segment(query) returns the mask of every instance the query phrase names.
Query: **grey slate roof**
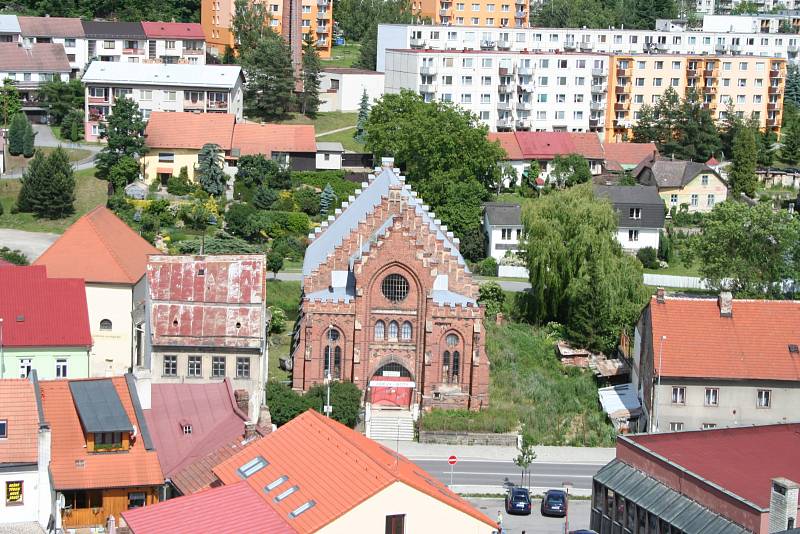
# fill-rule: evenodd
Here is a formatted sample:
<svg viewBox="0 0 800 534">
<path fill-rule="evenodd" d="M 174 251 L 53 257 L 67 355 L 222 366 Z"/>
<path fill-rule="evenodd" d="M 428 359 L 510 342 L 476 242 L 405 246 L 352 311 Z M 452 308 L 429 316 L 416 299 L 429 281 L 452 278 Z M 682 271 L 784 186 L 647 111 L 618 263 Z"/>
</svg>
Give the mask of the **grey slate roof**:
<svg viewBox="0 0 800 534">
<path fill-rule="evenodd" d="M 303 276 L 309 276 L 319 265 L 323 263 L 334 250 L 356 228 L 360 221 L 364 220 L 382 201 L 383 197 L 388 197 L 390 186 L 403 185 L 401 195 L 416 211 L 444 244 L 444 248 L 457 258 L 459 264 L 466 266 L 463 258 L 448 236 L 423 207 L 422 199 L 417 198 L 392 170 L 387 168 L 382 171 L 343 211 L 340 215 L 318 234 L 307 248 L 303 265 Z"/>
<path fill-rule="evenodd" d="M 338 142 L 317 142 L 316 144 L 318 152 L 345 152 L 342 144 Z"/>
<path fill-rule="evenodd" d="M 489 225 L 494 226 L 521 226 L 521 207 L 519 204 L 509 203 L 489 202 L 484 204 L 484 212 Z"/>
<path fill-rule="evenodd" d="M 656 187 L 640 185 L 634 186 L 612 186 L 594 185 L 595 196 L 609 199 L 618 215 L 618 226 L 625 228 L 663 228 L 665 215 L 663 201 L 658 194 Z M 630 208 L 640 208 L 641 218 L 635 219 L 630 217 Z"/>
<path fill-rule="evenodd" d="M 639 163 L 633 171 L 633 176 L 637 179 L 647 168 L 651 169 L 655 183 L 658 187 L 683 187 L 698 175 L 702 173 L 711 173 L 719 178 L 719 174 L 706 164 L 689 161 L 679 160 L 659 160 L 653 161 L 651 157 Z"/>
<path fill-rule="evenodd" d="M 101 380 L 90 380 L 74 381 L 69 384 L 75 406 L 85 432 L 133 432 L 133 426 L 123 406 L 112 380 L 108 379 Z"/>
<path fill-rule="evenodd" d="M 96 21 L 81 21 L 85 36 L 88 38 L 105 39 L 124 39 L 143 40 L 147 38 L 140 22 L 118 22 Z"/>
</svg>

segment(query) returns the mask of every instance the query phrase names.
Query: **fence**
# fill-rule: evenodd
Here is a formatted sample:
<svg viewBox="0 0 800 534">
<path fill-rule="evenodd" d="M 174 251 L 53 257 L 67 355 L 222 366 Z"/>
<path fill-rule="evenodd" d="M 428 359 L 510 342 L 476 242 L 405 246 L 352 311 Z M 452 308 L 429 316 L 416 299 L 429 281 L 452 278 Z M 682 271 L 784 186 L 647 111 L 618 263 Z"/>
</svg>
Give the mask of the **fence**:
<svg viewBox="0 0 800 534">
<path fill-rule="evenodd" d="M 644 285 L 685 289 L 697 289 L 704 290 L 708 289 L 708 285 L 705 280 L 698 277 L 667 275 L 644 273 Z"/>
<path fill-rule="evenodd" d="M 515 278 L 520 278 L 529 279 L 529 273 L 527 268 L 519 266 L 503 265 L 499 265 L 498 270 L 498 277 Z"/>
</svg>

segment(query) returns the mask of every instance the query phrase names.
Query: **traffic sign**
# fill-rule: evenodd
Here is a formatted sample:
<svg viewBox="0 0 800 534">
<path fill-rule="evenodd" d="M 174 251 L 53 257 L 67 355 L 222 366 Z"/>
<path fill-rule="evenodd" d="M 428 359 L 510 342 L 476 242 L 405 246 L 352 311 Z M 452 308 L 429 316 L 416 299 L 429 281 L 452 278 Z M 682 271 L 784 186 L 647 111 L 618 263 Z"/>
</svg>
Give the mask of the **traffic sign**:
<svg viewBox="0 0 800 534">
<path fill-rule="evenodd" d="M 455 465 L 456 464 L 458 460 L 456 456 L 455 455 L 451 455 L 448 459 L 448 463 L 451 465 Z"/>
</svg>

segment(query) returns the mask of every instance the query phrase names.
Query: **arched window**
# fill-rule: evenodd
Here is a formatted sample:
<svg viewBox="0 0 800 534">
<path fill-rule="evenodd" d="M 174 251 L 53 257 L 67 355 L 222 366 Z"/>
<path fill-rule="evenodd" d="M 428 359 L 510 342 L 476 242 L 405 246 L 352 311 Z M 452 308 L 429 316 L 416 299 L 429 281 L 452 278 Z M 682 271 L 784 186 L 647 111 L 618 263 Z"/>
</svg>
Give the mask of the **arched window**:
<svg viewBox="0 0 800 534">
<path fill-rule="evenodd" d="M 449 347 L 453 347 L 457 345 L 459 341 L 459 337 L 455 334 L 450 333 L 446 337 L 446 345 Z"/>
<path fill-rule="evenodd" d="M 404 340 L 411 340 L 412 334 L 412 326 L 410 322 L 406 321 L 402 323 L 401 335 L 401 339 Z"/>
<path fill-rule="evenodd" d="M 341 378 L 342 372 L 341 374 L 342 368 L 341 369 L 342 358 L 342 350 L 340 346 L 336 346 L 334 349 L 334 357 L 332 378 Z"/>
<path fill-rule="evenodd" d="M 385 323 L 381 320 L 376 322 L 374 330 L 374 339 L 378 341 L 383 341 L 385 334 Z"/>
<path fill-rule="evenodd" d="M 454 333 L 450 333 L 445 338 L 445 344 L 448 350 L 444 352 L 443 359 L 446 365 L 447 370 L 443 373 L 442 380 L 446 383 L 459 383 L 460 365 L 460 353 L 458 349 L 460 345 L 460 337 Z"/>
<path fill-rule="evenodd" d="M 397 322 L 392 320 L 389 324 L 388 332 L 388 336 L 390 340 L 396 340 L 398 337 L 398 333 L 399 327 Z"/>
<path fill-rule="evenodd" d="M 449 382 L 450 370 L 450 351 L 445 351 L 443 355 L 442 366 L 442 382 Z"/>
<path fill-rule="evenodd" d="M 452 364 L 451 383 L 459 383 L 460 363 L 460 354 L 458 351 L 454 351 L 452 357 Z"/>
<path fill-rule="evenodd" d="M 323 379 L 330 374 L 331 378 L 341 378 L 342 364 L 342 337 L 339 331 L 334 328 L 330 328 L 325 336 L 326 342 L 323 351 Z"/>
<path fill-rule="evenodd" d="M 100 321 L 100 330 L 107 331 L 112 329 L 112 321 L 108 319 L 104 319 Z"/>
</svg>

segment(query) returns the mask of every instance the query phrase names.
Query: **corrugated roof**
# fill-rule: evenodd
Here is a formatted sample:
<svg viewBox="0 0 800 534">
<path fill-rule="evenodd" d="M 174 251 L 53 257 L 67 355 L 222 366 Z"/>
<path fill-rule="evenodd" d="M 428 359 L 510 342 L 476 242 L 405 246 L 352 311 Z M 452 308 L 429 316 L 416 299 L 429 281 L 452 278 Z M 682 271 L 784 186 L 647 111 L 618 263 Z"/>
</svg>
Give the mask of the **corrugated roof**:
<svg viewBox="0 0 800 534">
<path fill-rule="evenodd" d="M 230 151 L 235 122 L 235 115 L 225 113 L 152 112 L 148 121 L 145 132 L 147 146 L 153 148 L 166 148 L 199 149 L 207 143 L 213 143 L 219 145 L 224 151 Z"/>
<path fill-rule="evenodd" d="M 564 156 L 571 154 L 577 154 L 589 159 L 602 160 L 604 156 L 598 135 L 591 133 L 553 132 L 541 132 L 521 131 L 514 133 L 524 159 L 533 159 L 550 160 L 559 155 Z"/>
<path fill-rule="evenodd" d="M 78 489 L 91 489 L 161 485 L 164 481 L 155 450 L 147 450 L 143 438 L 133 439 L 128 453 L 91 453 L 87 451 L 85 435 L 71 394 L 70 383 L 88 381 L 93 379 L 82 380 L 57 380 L 40 382 L 41 396 L 46 420 L 51 424 L 52 436 L 52 448 L 51 469 L 55 490 Z M 129 420 L 140 429 L 147 423 L 136 418 L 133 402 L 124 376 L 109 378 L 113 385 Z"/>
<path fill-rule="evenodd" d="M 161 255 L 151 256 L 147 266 L 148 294 L 150 312 L 149 319 L 153 345 L 161 346 L 224 347 L 248 349 L 261 349 L 265 325 L 265 256 L 255 254 L 251 255 L 167 256 Z"/>
<path fill-rule="evenodd" d="M 56 17 L 41 17 L 19 16 L 18 20 L 22 35 L 26 37 L 56 37 L 60 38 L 73 37 L 75 38 L 84 37 L 83 27 L 80 19 L 76 18 Z"/>
<path fill-rule="evenodd" d="M 34 43 L 27 47 L 19 43 L 5 43 L 0 43 L 0 71 L 11 72 L 17 71 L 32 72 L 63 73 L 69 73 L 71 69 L 68 58 L 62 45 L 53 43 Z"/>
<path fill-rule="evenodd" d="M 147 85 L 173 87 L 195 87 L 232 90 L 237 83 L 241 74 L 241 67 L 229 65 L 158 64 L 154 63 L 132 63 L 92 61 L 81 79 L 86 84 L 100 84 L 104 83 L 118 85 L 130 84 L 135 85 Z"/>
<path fill-rule="evenodd" d="M 205 39 L 201 23 L 158 22 L 140 22 L 144 32 L 149 38 L 172 38 L 176 39 L 203 40 Z"/>
<path fill-rule="evenodd" d="M 89 433 L 108 432 L 133 432 L 133 426 L 123 407 L 116 389 L 110 378 L 104 380 L 76 381 L 69 384 L 74 404 L 84 430 Z"/>
<path fill-rule="evenodd" d="M 686 470 L 763 509 L 769 508 L 771 479 L 781 477 L 800 481 L 800 464 L 797 460 L 797 453 L 800 449 L 800 423 L 717 429 L 699 431 L 636 435 L 623 438 L 636 444 L 650 454 L 654 453 Z"/>
<path fill-rule="evenodd" d="M 42 266 L 16 266 L 3 268 L 0 272 L 0 316 L 3 320 L 3 347 L 89 347 L 93 344 L 90 332 L 84 281 L 79 279 L 48 278 L 46 269 Z"/>
<path fill-rule="evenodd" d="M 313 125 L 300 125 L 257 123 L 237 123 L 234 129 L 232 144 L 232 150 L 239 150 L 239 155 L 246 155 L 263 154 L 269 157 L 274 152 L 303 153 L 316 153 L 315 129 Z"/>
<path fill-rule="evenodd" d="M 143 40 L 147 37 L 140 22 L 93 21 L 81 21 L 84 30 L 84 34 L 87 38 L 108 39 L 124 39 Z"/>
<path fill-rule="evenodd" d="M 495 523 L 433 477 L 401 455 L 395 453 L 347 427 L 312 410 L 308 410 L 266 437 L 253 442 L 238 454 L 216 467 L 214 471 L 224 484 L 235 484 L 241 480 L 240 468 L 259 456 L 268 462 L 265 466 L 247 478 L 247 482 L 268 505 L 285 517 L 304 503 L 313 500 L 316 505 L 288 522 L 298 531 L 315 532 L 393 483 L 401 482 L 474 518 L 496 528 Z M 273 497 L 296 485 L 298 489 L 277 503 Z M 287 479 L 269 492 L 263 488 L 285 475 Z"/>
<path fill-rule="evenodd" d="M 103 206 L 99 206 L 75 221 L 33 264 L 46 266 L 49 274 L 62 277 L 80 277 L 88 282 L 134 284 L 140 280 L 144 274 L 148 255 L 161 253 L 135 232 L 112 212 Z"/>
<path fill-rule="evenodd" d="M 0 14 L 0 33 L 6 33 L 17 34 L 21 33 L 21 30 L 17 15 L 6 15 Z"/>
<path fill-rule="evenodd" d="M 7 422 L 7 437 L 0 440 L 0 467 L 4 464 L 21 464 L 36 463 L 38 459 L 38 437 L 39 421 L 34 383 L 27 379 L 1 379 L 0 384 L 0 418 Z"/>
<path fill-rule="evenodd" d="M 265 505 L 256 490 L 252 489 L 246 482 L 242 482 L 201 492 L 191 496 L 177 498 L 149 506 L 124 511 L 122 514 L 132 534 L 161 534 L 167 532 L 171 534 L 234 534 L 249 533 L 292 534 L 296 532 L 275 510 Z"/>
<path fill-rule="evenodd" d="M 521 226 L 521 205 L 513 203 L 488 202 L 484 204 L 484 212 L 490 226 Z"/>
<path fill-rule="evenodd" d="M 649 304 L 652 324 L 652 343 L 659 348 L 661 336 L 666 335 L 659 357 L 662 376 L 677 377 L 717 378 L 743 380 L 750 379 L 796 381 L 800 380 L 800 354 L 789 352 L 789 344 L 800 345 L 800 301 L 748 300 L 733 300 L 732 317 L 721 317 L 717 299 L 667 297 L 664 303 L 659 303 L 654 296 Z"/>
</svg>

